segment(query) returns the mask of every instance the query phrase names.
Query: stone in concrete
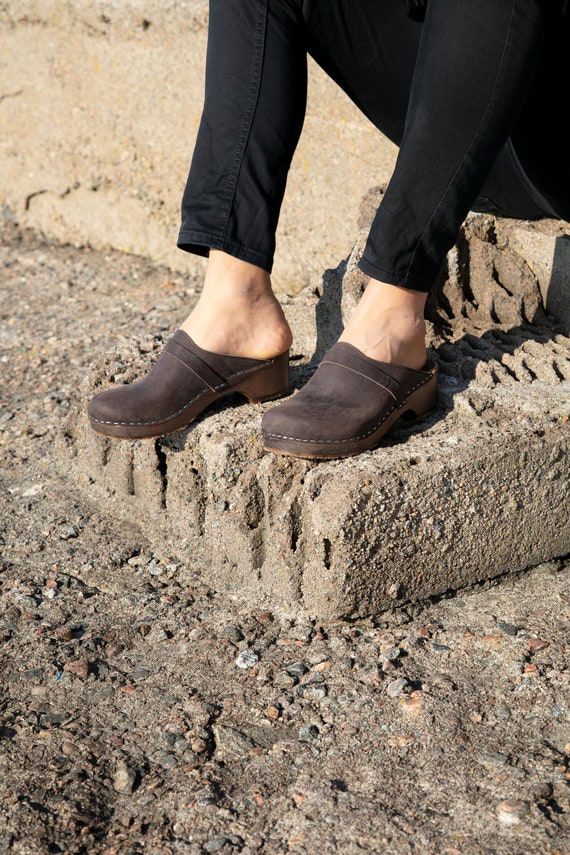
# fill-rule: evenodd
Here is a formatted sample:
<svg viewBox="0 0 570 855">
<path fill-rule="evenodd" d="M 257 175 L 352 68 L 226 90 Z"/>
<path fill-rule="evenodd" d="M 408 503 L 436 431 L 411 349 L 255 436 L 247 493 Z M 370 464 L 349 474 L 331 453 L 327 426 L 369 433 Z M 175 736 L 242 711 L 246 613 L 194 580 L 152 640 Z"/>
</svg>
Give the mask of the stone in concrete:
<svg viewBox="0 0 570 855">
<path fill-rule="evenodd" d="M 514 242 L 523 226 L 477 216 L 468 221 L 431 307 L 430 344 L 442 371 L 438 409 L 418 426 L 399 425 L 381 448 L 352 459 L 318 463 L 263 453 L 259 429 L 263 407 L 217 405 L 188 430 L 155 442 L 113 442 L 93 435 L 82 412 L 71 417 L 60 461 L 81 486 L 115 513 L 142 524 L 150 541 L 195 558 L 196 569 L 209 584 L 252 604 L 270 603 L 286 612 L 303 610 L 322 619 L 365 615 L 456 589 L 569 553 L 570 545 L 568 499 L 570 484 L 570 343 L 567 326 L 544 313 L 540 284 Z M 283 304 L 297 332 L 292 374 L 294 388 L 303 383 L 338 332 L 362 284 L 356 265 L 362 245 L 361 238 L 349 260 L 324 275 L 319 295 L 309 289 Z M 161 346 L 130 342 L 111 353 L 105 363 L 94 367 L 84 386 L 85 397 L 111 382 L 129 381 L 143 371 Z M 542 231 L 535 225 L 529 229 L 535 241 Z M 500 233 L 510 238 L 503 246 L 494 237 Z"/>
</svg>

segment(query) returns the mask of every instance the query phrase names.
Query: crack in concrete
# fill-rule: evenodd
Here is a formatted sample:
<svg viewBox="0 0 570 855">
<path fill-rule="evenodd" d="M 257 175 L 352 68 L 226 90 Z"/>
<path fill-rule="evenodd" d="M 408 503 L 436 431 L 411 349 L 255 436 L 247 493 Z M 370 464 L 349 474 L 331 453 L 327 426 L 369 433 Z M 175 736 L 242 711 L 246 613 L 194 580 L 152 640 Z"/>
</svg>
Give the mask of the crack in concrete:
<svg viewBox="0 0 570 855">
<path fill-rule="evenodd" d="M 26 197 L 25 202 L 25 206 L 24 204 L 25 211 L 29 211 L 32 200 L 36 197 L 50 192 L 46 189 L 41 189 L 30 194 Z"/>
<path fill-rule="evenodd" d="M 23 94 L 24 89 L 19 89 L 18 91 L 1 94 L 0 95 L 0 103 L 11 98 L 14 98 L 19 96 Z"/>
<path fill-rule="evenodd" d="M 81 186 L 80 182 L 75 182 L 66 188 L 60 195 L 60 198 L 64 198 L 69 195 L 74 191 L 80 188 Z"/>
<path fill-rule="evenodd" d="M 24 207 L 25 211 L 29 211 L 33 199 L 38 196 L 53 192 L 46 188 L 42 188 L 29 194 L 25 199 Z M 68 186 L 61 192 L 56 194 L 60 199 L 64 199 L 75 191 L 81 188 L 80 182 L 75 182 Z"/>
<path fill-rule="evenodd" d="M 157 469 L 159 473 L 161 489 L 160 494 L 160 503 L 162 509 L 166 509 L 167 503 L 168 474 L 167 457 L 161 443 L 160 438 L 155 441 L 155 450 L 157 458 Z"/>
</svg>

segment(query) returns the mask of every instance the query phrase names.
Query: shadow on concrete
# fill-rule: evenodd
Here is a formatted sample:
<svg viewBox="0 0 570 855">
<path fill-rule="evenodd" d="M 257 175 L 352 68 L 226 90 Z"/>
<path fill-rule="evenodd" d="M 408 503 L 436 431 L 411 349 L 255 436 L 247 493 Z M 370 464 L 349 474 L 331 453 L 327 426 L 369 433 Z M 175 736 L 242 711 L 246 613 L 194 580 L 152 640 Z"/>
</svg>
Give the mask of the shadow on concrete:
<svg viewBox="0 0 570 855">
<path fill-rule="evenodd" d="M 388 444 L 400 441 L 410 434 L 429 429 L 453 409 L 453 397 L 467 388 L 480 372 L 482 362 L 487 365 L 491 383 L 527 383 L 540 378 L 534 373 L 524 345 L 531 343 L 545 346 L 540 358 L 544 363 L 544 369 L 554 382 L 567 380 L 570 372 L 559 370 L 560 361 L 568 361 L 570 354 L 556 354 L 552 346 L 558 337 L 568 337 L 570 332 L 570 241 L 566 235 L 556 239 L 550 281 L 545 293 L 541 293 L 531 318 L 525 317 L 525 305 L 522 301 L 518 312 L 520 324 L 501 324 L 498 318 L 478 316 L 475 323 L 470 322 L 469 315 L 477 305 L 477 299 L 468 285 L 464 289 L 462 316 L 454 316 L 445 288 L 447 271 L 443 271 L 426 308 L 426 318 L 432 322 L 438 344 L 429 351 L 439 364 L 445 393 L 440 394 L 437 408 L 433 414 L 419 422 L 410 422 L 402 419 L 390 433 Z M 322 293 L 315 310 L 316 322 L 316 347 L 309 362 L 292 368 L 292 390 L 301 388 L 314 372 L 326 352 L 335 342 L 343 331 L 342 308 L 342 290 L 347 264 L 344 260 L 336 270 L 327 270 L 323 277 Z M 502 283 L 490 281 L 484 287 L 504 294 Z"/>
<path fill-rule="evenodd" d="M 570 326 L 570 237 L 564 235 L 556 238 L 551 277 L 546 292 L 543 296 L 546 310 L 552 315 Z"/>
</svg>

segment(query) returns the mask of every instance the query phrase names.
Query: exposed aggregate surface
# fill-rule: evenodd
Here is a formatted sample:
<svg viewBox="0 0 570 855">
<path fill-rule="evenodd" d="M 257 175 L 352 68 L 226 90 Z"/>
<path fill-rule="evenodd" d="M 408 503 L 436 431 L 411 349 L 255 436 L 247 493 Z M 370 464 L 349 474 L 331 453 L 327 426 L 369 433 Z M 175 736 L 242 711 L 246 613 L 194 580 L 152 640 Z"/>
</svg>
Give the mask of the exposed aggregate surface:
<svg viewBox="0 0 570 855">
<path fill-rule="evenodd" d="M 0 851 L 26 855 L 98 853 L 243 853 L 386 853 L 390 855 L 568 855 L 570 851 L 570 576 L 564 559 L 412 609 L 399 609 L 371 620 L 328 625 L 252 610 L 205 587 L 191 559 L 149 550 L 144 532 L 111 519 L 54 470 L 50 456 L 70 408 L 82 405 L 76 392 L 90 361 L 98 359 L 123 335 L 159 335 L 178 324 L 198 290 L 197 283 L 133 257 L 51 245 L 7 220 L 2 225 L 0 300 L 2 350 L 0 384 Z"/>
</svg>

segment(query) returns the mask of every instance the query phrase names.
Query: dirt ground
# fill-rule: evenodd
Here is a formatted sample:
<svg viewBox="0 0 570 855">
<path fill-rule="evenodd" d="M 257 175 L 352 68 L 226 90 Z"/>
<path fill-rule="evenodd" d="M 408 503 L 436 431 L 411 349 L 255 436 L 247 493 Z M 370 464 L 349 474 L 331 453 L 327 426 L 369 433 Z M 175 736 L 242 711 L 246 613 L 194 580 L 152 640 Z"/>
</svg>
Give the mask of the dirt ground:
<svg viewBox="0 0 570 855">
<path fill-rule="evenodd" d="M 150 551 L 143 531 L 116 522 L 55 469 L 53 449 L 71 408 L 83 406 L 76 392 L 86 369 L 124 335 L 154 335 L 175 327 L 196 295 L 197 283 L 133 257 L 53 245 L 7 219 L 1 222 L 0 527 L 0 852 L 35 855 L 252 853 L 430 855 L 570 855 L 570 562 L 561 560 L 407 610 L 402 608 L 368 621 L 328 625 L 256 611 L 204 587 L 191 557 Z"/>
</svg>

